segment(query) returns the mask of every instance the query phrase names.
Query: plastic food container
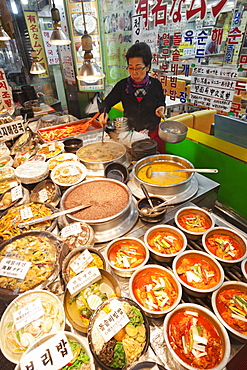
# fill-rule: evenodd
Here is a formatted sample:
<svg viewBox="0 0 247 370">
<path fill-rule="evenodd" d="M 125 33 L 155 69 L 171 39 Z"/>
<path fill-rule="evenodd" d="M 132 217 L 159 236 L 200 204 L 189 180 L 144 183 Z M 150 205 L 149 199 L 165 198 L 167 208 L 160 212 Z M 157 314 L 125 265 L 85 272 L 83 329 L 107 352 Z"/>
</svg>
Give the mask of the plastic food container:
<svg viewBox="0 0 247 370">
<path fill-rule="evenodd" d="M 47 178 L 49 174 L 49 169 L 48 164 L 47 162 L 39 161 L 35 162 L 35 165 L 32 161 L 30 162 L 28 161 L 15 169 L 15 174 L 17 178 L 21 183 L 26 184 L 32 184 L 37 183 Z"/>
</svg>

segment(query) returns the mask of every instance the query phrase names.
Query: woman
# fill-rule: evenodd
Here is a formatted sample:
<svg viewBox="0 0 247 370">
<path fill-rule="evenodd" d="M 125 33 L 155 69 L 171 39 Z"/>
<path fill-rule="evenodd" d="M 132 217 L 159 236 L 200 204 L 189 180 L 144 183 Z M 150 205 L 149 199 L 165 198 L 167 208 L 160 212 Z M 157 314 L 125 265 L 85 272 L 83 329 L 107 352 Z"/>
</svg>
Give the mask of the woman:
<svg viewBox="0 0 247 370">
<path fill-rule="evenodd" d="M 141 42 L 135 44 L 130 47 L 126 54 L 126 58 L 128 66 L 127 68 L 129 72 L 130 76 L 119 81 L 108 95 L 103 102 L 100 110 L 101 114 L 98 119 L 102 125 L 106 123 L 108 118 L 108 112 L 110 111 L 111 107 L 121 101 L 124 109 L 124 117 L 128 118 L 128 122 L 129 128 L 137 131 L 148 130 L 149 137 L 157 141 L 158 145 L 158 149 L 160 153 L 164 153 L 164 142 L 158 137 L 158 126 L 160 119 L 164 114 L 165 110 L 165 100 L 161 84 L 158 79 L 150 77 L 148 73 L 151 67 L 152 55 L 150 48 L 146 43 Z"/>
</svg>

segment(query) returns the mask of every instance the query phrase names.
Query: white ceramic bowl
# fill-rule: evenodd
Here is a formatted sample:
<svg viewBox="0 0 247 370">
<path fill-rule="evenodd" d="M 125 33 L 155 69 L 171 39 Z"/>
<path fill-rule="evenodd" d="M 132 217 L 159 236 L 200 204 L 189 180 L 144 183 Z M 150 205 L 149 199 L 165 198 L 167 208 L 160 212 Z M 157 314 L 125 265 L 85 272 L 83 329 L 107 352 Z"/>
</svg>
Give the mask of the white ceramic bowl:
<svg viewBox="0 0 247 370">
<path fill-rule="evenodd" d="M 1 331 L 0 342 L 1 350 L 5 357 L 10 361 L 17 364 L 25 352 L 31 347 L 34 342 L 41 340 L 42 336 L 48 333 L 52 336 L 51 332 L 55 332 L 60 330 L 64 330 L 65 326 L 65 315 L 62 303 L 55 294 L 45 290 L 30 290 L 15 298 L 8 306 L 4 312 L 0 324 L 0 333 Z M 23 336 L 23 341 L 25 339 L 29 344 L 23 348 L 23 352 L 13 351 L 13 350 L 18 347 L 18 343 L 14 344 L 17 340 L 14 333 L 16 332 L 13 318 L 13 313 L 19 309 L 39 299 L 40 299 L 42 304 L 43 309 L 49 310 L 50 306 L 52 310 L 49 314 L 45 313 L 46 317 L 44 320 L 40 319 L 44 324 L 49 324 L 50 318 L 51 316 L 52 318 L 51 322 L 52 326 L 48 332 L 48 326 L 43 330 L 39 326 L 35 328 L 34 322 L 38 322 L 38 319 L 18 331 L 20 338 Z M 57 317 L 52 317 L 52 313 L 57 312 Z M 36 329 L 37 334 L 34 336 Z M 25 333 L 21 333 L 23 329 Z M 26 338 L 24 337 L 28 334 Z"/>
<path fill-rule="evenodd" d="M 246 282 L 247 280 L 247 259 L 246 259 L 242 261 L 241 264 L 241 270 L 245 279 Z"/>
<path fill-rule="evenodd" d="M 231 266 L 242 261 L 247 258 L 247 241 L 241 234 L 234 230 L 229 228 L 221 227 L 215 227 L 205 233 L 202 238 L 202 244 L 206 252 L 207 252 L 219 261 L 223 265 L 227 266 Z M 208 248 L 207 243 L 208 238 L 216 234 L 224 235 L 226 236 L 230 236 L 235 242 L 239 244 L 242 250 L 243 255 L 239 258 L 233 259 L 228 259 L 222 258 L 214 253 Z"/>
<path fill-rule="evenodd" d="M 226 281 L 228 282 L 224 282 L 222 286 L 216 291 L 212 294 L 211 301 L 214 312 L 217 317 L 229 332 L 230 336 L 239 341 L 244 343 L 247 342 L 247 331 L 246 329 L 246 334 L 244 334 L 236 330 L 225 321 L 219 312 L 218 308 L 216 303 L 220 293 L 221 293 L 226 290 L 231 289 L 237 289 L 243 291 L 246 295 L 247 293 L 247 284 L 240 281 Z M 237 321 L 241 322 L 238 319 Z"/>
<path fill-rule="evenodd" d="M 72 162 L 68 162 L 62 163 L 53 168 L 51 172 L 51 178 L 53 182 L 60 186 L 65 187 L 69 187 L 77 184 L 84 180 L 86 176 L 87 172 L 86 168 L 84 165 L 77 161 L 70 161 Z"/>
<path fill-rule="evenodd" d="M 168 336 L 169 324 L 170 320 L 177 314 L 184 311 L 192 311 L 202 315 L 208 319 L 214 326 L 220 337 L 223 348 L 223 354 L 222 358 L 220 362 L 217 366 L 210 368 L 210 370 L 221 370 L 225 367 L 229 360 L 231 348 L 230 341 L 226 330 L 214 314 L 208 309 L 196 304 L 189 303 L 185 303 L 179 305 L 165 317 L 163 328 L 163 332 L 166 344 L 171 354 L 178 364 L 190 370 L 198 370 L 198 367 L 194 367 L 188 364 L 180 358 L 178 354 L 174 351 Z"/>
<path fill-rule="evenodd" d="M 93 361 L 93 356 L 89 348 L 86 338 L 83 337 L 78 334 L 77 334 L 70 332 L 64 331 L 60 333 L 64 333 L 69 340 L 78 342 L 82 346 L 85 351 L 85 353 L 90 359 L 90 363 L 89 361 L 90 366 L 90 370 L 95 370 L 94 359 Z M 32 350 L 33 350 L 50 339 L 54 336 L 58 334 L 59 334 L 59 332 L 55 332 L 57 333 L 48 334 L 44 336 L 39 340 L 35 342 L 32 346 L 27 352 L 28 355 Z M 21 370 L 21 367 L 19 363 L 15 368 L 15 370 Z"/>
<path fill-rule="evenodd" d="M 147 247 L 145 245 L 143 241 L 137 238 L 129 237 L 124 237 L 113 240 L 107 246 L 107 248 L 105 254 L 106 261 L 110 266 L 116 275 L 120 276 L 125 277 L 130 277 L 134 271 L 135 271 L 146 264 L 149 258 L 149 251 Z M 135 246 L 139 246 L 142 250 L 144 255 L 144 258 L 142 262 L 136 266 L 132 268 L 120 268 L 115 266 L 114 261 L 110 260 L 109 256 L 111 252 L 114 247 L 117 247 L 118 244 L 121 249 L 121 246 L 130 247 L 131 247 L 131 245 Z"/>
<path fill-rule="evenodd" d="M 210 294 L 214 291 L 218 289 L 223 284 L 224 278 L 224 271 L 219 262 L 212 257 L 208 254 L 200 251 L 191 250 L 189 251 L 184 251 L 183 253 L 179 254 L 174 258 L 172 266 L 174 274 L 176 278 L 182 285 L 185 292 L 192 296 L 199 297 L 205 296 Z M 208 263 L 214 268 L 217 273 L 218 277 L 217 282 L 213 287 L 206 289 L 201 289 L 192 286 L 187 283 L 181 279 L 180 274 L 178 274 L 177 268 L 178 264 L 182 261 L 183 262 L 187 258 L 191 258 L 189 257 L 199 259 L 201 262 L 202 260 Z M 193 270 L 188 268 L 188 272 Z M 198 283 L 193 284 L 198 286 Z M 200 262 L 195 261 L 199 264 Z"/>
<path fill-rule="evenodd" d="M 48 161 L 49 170 L 51 170 L 56 167 L 56 166 L 65 162 L 77 161 L 78 159 L 76 155 L 72 153 L 68 153 L 64 152 L 60 154 L 59 154 L 54 157 L 50 158 Z"/>
<path fill-rule="evenodd" d="M 187 246 L 187 241 L 186 237 L 182 231 L 181 232 L 178 228 L 168 225 L 164 224 L 162 225 L 157 225 L 152 227 L 148 230 L 146 232 L 144 236 L 144 242 L 145 244 L 149 250 L 151 255 L 156 261 L 165 263 L 170 262 L 174 259 L 174 257 L 185 250 Z M 163 253 L 157 251 L 153 249 L 149 242 L 149 238 L 153 235 L 159 231 L 163 232 L 165 231 L 175 235 L 175 237 L 179 239 L 182 244 L 181 249 L 178 251 L 174 253 L 166 253 L 166 249 L 163 249 Z"/>
<path fill-rule="evenodd" d="M 190 231 L 180 225 L 179 221 L 180 217 L 184 216 L 189 213 L 192 213 L 203 217 L 207 219 L 207 220 L 210 224 L 210 228 L 209 229 L 213 227 L 214 225 L 214 220 L 211 214 L 205 210 L 201 208 L 197 207 L 184 207 L 177 211 L 175 215 L 175 222 L 178 228 L 183 231 L 187 238 L 190 239 L 195 240 L 200 238 L 206 231 L 202 232 Z"/>
<path fill-rule="evenodd" d="M 130 295 L 132 299 L 138 303 L 146 314 L 146 315 L 154 318 L 158 318 L 162 317 L 166 314 L 174 309 L 179 303 L 181 299 L 182 293 L 182 288 L 180 284 L 176 279 L 173 273 L 169 270 L 159 265 L 150 264 L 142 267 L 135 271 L 132 275 L 129 281 L 129 285 Z M 161 276 L 164 275 L 169 279 L 177 293 L 177 296 L 172 305 L 170 305 L 167 309 L 163 310 L 152 310 L 147 308 L 137 299 L 137 295 L 134 292 L 134 286 L 138 282 L 142 275 L 146 273 L 150 275 L 153 271 L 150 269 L 160 270 Z M 146 283 L 142 283 L 140 287 L 146 291 L 146 285 L 151 285 Z M 154 290 L 154 286 L 150 289 Z M 157 276 L 156 278 L 155 280 L 157 280 Z"/>
</svg>

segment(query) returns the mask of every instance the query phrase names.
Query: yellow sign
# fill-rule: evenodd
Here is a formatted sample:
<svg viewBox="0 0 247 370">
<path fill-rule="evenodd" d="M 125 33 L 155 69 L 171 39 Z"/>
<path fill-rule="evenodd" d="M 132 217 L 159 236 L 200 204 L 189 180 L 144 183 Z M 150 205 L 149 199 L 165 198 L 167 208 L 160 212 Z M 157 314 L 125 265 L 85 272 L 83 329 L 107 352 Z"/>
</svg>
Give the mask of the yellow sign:
<svg viewBox="0 0 247 370">
<path fill-rule="evenodd" d="M 181 44 L 180 42 L 179 49 L 183 50 L 185 48 L 194 48 L 194 44 L 190 44 L 189 42 L 182 42 Z"/>
<path fill-rule="evenodd" d="M 39 24 L 37 13 L 34 11 L 24 11 L 25 18 L 32 46 L 32 48 L 36 51 L 38 59 L 37 61 L 46 69 L 46 72 L 39 75 L 40 78 L 45 78 L 49 77 L 49 71 L 48 67 L 47 60 L 45 53 L 42 36 Z"/>
</svg>

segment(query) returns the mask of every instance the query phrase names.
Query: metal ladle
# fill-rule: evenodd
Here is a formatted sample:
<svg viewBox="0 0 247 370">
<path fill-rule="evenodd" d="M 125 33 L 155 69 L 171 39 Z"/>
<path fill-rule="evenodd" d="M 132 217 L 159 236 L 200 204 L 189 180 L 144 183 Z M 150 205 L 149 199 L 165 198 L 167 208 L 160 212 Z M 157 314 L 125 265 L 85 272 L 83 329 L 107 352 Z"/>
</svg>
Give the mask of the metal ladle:
<svg viewBox="0 0 247 370">
<path fill-rule="evenodd" d="M 160 174 L 165 174 L 171 172 L 183 172 L 190 173 L 194 172 L 205 173 L 218 173 L 218 169 L 196 169 L 192 168 L 188 169 L 169 169 L 162 171 L 153 171 L 151 166 L 149 166 L 146 171 L 146 174 L 147 178 L 151 178 L 153 176 L 151 175 Z"/>
<path fill-rule="evenodd" d="M 151 208 L 145 208 L 145 207 L 140 210 L 145 214 L 152 214 L 159 211 L 159 209 L 167 205 L 168 203 L 178 197 L 176 196 L 175 196 L 171 198 L 162 203 L 158 204 L 158 205 Z"/>
</svg>

